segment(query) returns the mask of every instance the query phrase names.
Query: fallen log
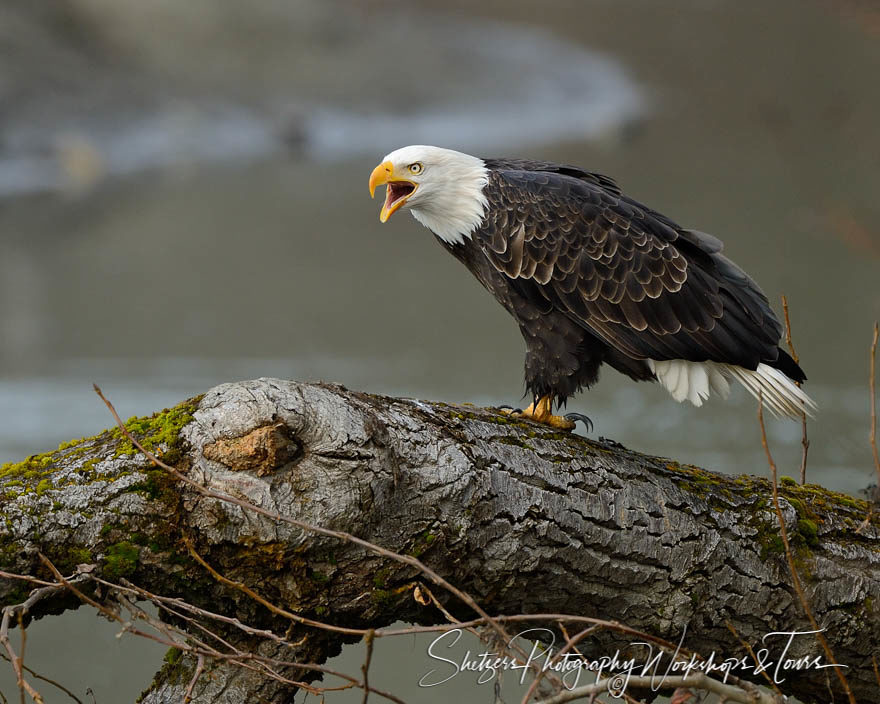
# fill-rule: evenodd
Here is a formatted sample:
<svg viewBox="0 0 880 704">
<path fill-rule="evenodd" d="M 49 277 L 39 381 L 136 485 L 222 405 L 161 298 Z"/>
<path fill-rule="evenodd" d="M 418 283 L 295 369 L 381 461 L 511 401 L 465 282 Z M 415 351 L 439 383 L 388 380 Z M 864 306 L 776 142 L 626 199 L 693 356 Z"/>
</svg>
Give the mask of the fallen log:
<svg viewBox="0 0 880 704">
<path fill-rule="evenodd" d="M 183 474 L 184 480 L 152 464 L 119 429 L 63 444 L 58 450 L 0 468 L 0 606 L 21 604 L 35 585 L 12 576 L 28 575 L 57 586 L 27 608 L 27 617 L 38 617 L 88 602 L 104 608 L 150 595 L 182 600 L 163 614 L 171 641 L 186 634 L 218 657 L 189 653 L 169 657 L 143 696 L 144 703 L 181 702 L 290 701 L 292 693 L 321 677 L 320 666 L 347 644 L 399 620 L 426 625 L 446 621 L 437 604 L 457 619 L 476 619 L 475 605 L 442 586 L 452 583 L 492 615 L 564 614 L 614 621 L 701 654 L 749 659 L 744 643 L 768 649 L 773 663 L 804 658 L 813 665 L 785 673 L 778 690 L 805 700 L 827 701 L 844 693 L 832 670 L 815 667 L 823 652 L 811 635 L 763 637 L 772 632 L 805 632 L 811 629 L 791 584 L 768 480 L 754 476 L 728 476 L 509 418 L 496 410 L 369 395 L 331 385 L 264 379 L 223 385 L 152 417 L 126 423 L 133 437 Z M 783 481 L 778 490 L 794 557 L 811 606 L 858 701 L 876 701 L 878 686 L 871 655 L 880 652 L 880 517 L 856 532 L 869 510 L 865 502 L 812 485 Z M 579 646 L 582 652 L 601 653 L 624 636 L 607 630 Z M 212 620 L 214 640 L 195 624 L 206 612 L 227 620 Z M 736 676 L 766 685 L 766 675 L 744 672 Z M 346 535 L 383 547 L 384 554 Z M 58 575 L 78 575 L 69 587 Z"/>
</svg>

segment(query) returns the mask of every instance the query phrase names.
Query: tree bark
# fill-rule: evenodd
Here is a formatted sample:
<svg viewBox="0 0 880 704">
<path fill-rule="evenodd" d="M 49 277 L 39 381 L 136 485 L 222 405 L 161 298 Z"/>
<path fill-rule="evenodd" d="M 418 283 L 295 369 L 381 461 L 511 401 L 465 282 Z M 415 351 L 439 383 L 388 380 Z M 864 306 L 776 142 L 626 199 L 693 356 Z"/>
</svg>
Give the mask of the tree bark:
<svg viewBox="0 0 880 704">
<path fill-rule="evenodd" d="M 561 613 L 611 619 L 674 642 L 701 653 L 742 658 L 742 641 L 780 653 L 782 639 L 760 643 L 766 633 L 811 630 L 791 585 L 767 479 L 723 475 L 502 416 L 495 410 L 368 395 L 336 386 L 264 379 L 225 385 L 149 419 L 134 419 L 126 425 L 147 447 L 203 485 L 309 524 L 350 533 L 398 553 L 413 555 L 474 598 L 490 614 Z M 96 563 L 96 572 L 111 581 L 128 580 L 154 593 L 174 596 L 301 641 L 295 653 L 229 629 L 222 634 L 238 647 L 287 661 L 322 663 L 356 638 L 283 622 L 257 602 L 213 577 L 188 552 L 186 541 L 219 572 L 299 615 L 343 626 L 376 629 L 400 620 L 429 625 L 443 619 L 436 608 L 413 599 L 414 584 L 427 583 L 415 568 L 326 535 L 318 535 L 199 493 L 151 464 L 116 429 L 0 469 L 3 521 L 0 525 L 0 571 L 49 577 L 41 551 L 67 575 L 80 563 Z M 814 612 L 859 701 L 876 701 L 877 686 L 871 655 L 880 652 L 880 518 L 855 532 L 868 513 L 867 503 L 814 486 L 785 482 L 779 487 L 796 563 Z M 221 661 L 208 661 L 192 692 L 194 702 L 288 701 L 296 688 Z M 166 663 L 142 698 L 151 704 L 182 701 L 197 664 L 186 656 Z M 831 669 L 789 673 L 779 689 L 808 701 L 842 696 Z M 0 605 L 22 602 L 28 589 L 18 581 L 0 578 Z M 473 610 L 431 584 L 432 593 L 458 618 L 474 618 Z M 39 616 L 79 604 L 68 595 L 38 603 L 30 615 Z M 787 657 L 822 655 L 812 636 L 796 637 Z M 290 666 L 282 670 L 288 678 L 312 682 L 317 674 Z M 582 647 L 599 652 L 610 644 L 603 635 Z"/>
</svg>

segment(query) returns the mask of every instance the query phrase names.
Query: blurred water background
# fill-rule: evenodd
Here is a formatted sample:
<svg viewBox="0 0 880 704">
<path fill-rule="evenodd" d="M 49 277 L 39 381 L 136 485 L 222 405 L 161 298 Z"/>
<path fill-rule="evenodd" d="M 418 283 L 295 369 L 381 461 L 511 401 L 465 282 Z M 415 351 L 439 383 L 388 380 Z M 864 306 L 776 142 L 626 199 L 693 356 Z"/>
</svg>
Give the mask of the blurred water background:
<svg viewBox="0 0 880 704">
<path fill-rule="evenodd" d="M 821 414 L 811 428 L 809 479 L 854 495 L 871 482 L 867 380 L 871 322 L 880 316 L 880 129 L 880 11 L 869 1 L 556 0 L 539 6 L 522 0 L 404 2 L 400 0 L 258 0 L 254 1 L 4 0 L 0 13 L 0 463 L 16 460 L 112 424 L 90 383 L 98 382 L 125 416 L 149 413 L 222 382 L 261 376 L 330 380 L 373 392 L 485 404 L 520 403 L 523 345 L 515 326 L 493 299 L 405 213 L 382 227 L 365 181 L 385 152 L 409 143 L 432 143 L 486 156 L 521 156 L 570 162 L 612 175 L 633 195 L 682 223 L 722 237 L 728 254 L 760 282 L 778 311 L 782 292 L 790 299 L 794 338 Z M 568 405 L 593 417 L 597 433 L 638 449 L 729 472 L 765 473 L 753 401 L 742 389 L 701 409 L 677 404 L 662 389 L 606 372 L 598 386 Z M 31 626 L 28 662 L 81 694 L 91 687 L 98 703 L 131 701 L 148 682 L 162 650 L 132 638 L 115 639 L 115 629 L 85 610 Z M 375 661 L 371 682 L 419 702 L 447 701 L 454 691 L 472 701 L 492 701 L 490 688 L 416 688 L 426 666 L 423 641 L 410 641 Z M 782 474 L 798 474 L 801 428 L 775 421 L 767 428 Z M 356 672 L 362 655 L 350 647 L 334 666 Z M 11 673 L 0 667 L 0 693 L 15 695 Z M 328 702 L 356 701 L 357 693 L 329 695 Z M 63 699 L 45 687 L 49 702 Z"/>
</svg>

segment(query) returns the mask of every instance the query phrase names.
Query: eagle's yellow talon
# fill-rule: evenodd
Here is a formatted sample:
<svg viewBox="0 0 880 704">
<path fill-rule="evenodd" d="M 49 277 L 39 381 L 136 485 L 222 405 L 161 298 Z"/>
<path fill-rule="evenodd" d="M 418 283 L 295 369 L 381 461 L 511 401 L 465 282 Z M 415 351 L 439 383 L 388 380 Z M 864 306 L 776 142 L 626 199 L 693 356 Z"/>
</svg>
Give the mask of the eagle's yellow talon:
<svg viewBox="0 0 880 704">
<path fill-rule="evenodd" d="M 513 410 L 501 409 L 502 413 L 509 415 L 515 418 L 524 418 L 556 428 L 563 430 L 572 430 L 576 427 L 575 423 L 562 416 L 556 416 L 552 414 L 552 396 L 548 396 L 541 398 L 535 405 L 534 403 L 525 409 L 519 412 Z"/>
</svg>

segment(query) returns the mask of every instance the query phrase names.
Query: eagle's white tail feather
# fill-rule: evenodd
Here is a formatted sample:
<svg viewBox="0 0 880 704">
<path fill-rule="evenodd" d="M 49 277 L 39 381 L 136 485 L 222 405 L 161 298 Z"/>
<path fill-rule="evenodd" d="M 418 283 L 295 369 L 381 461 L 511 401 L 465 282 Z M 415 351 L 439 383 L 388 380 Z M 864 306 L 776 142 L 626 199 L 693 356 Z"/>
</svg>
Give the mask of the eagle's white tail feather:
<svg viewBox="0 0 880 704">
<path fill-rule="evenodd" d="M 760 363 L 755 371 L 732 365 L 726 365 L 728 372 L 745 386 L 754 397 L 762 401 L 765 406 L 778 417 L 782 416 L 798 419 L 804 413 L 810 417 L 814 417 L 814 413 L 817 409 L 816 403 L 799 387 L 792 380 L 779 370 L 766 364 Z"/>
<path fill-rule="evenodd" d="M 756 398 L 762 400 L 764 404 L 774 415 L 795 418 L 800 418 L 803 412 L 812 418 L 817 407 L 814 401 L 781 371 L 762 363 L 753 371 L 738 366 L 713 362 L 693 362 L 682 360 L 670 360 L 658 361 L 648 359 L 648 364 L 660 384 L 664 386 L 677 401 L 689 400 L 692 404 L 699 407 L 713 393 L 727 399 L 730 390 L 729 379 L 734 377 Z"/>
<path fill-rule="evenodd" d="M 681 360 L 671 360 L 657 361 L 648 359 L 648 364 L 660 383 L 669 391 L 675 400 L 681 402 L 686 399 L 699 408 L 712 392 L 725 398 L 729 395 L 729 384 L 721 365 L 710 362 L 700 363 Z"/>
<path fill-rule="evenodd" d="M 709 371 L 710 385 L 713 392 L 725 399 L 729 398 L 730 390 L 728 376 L 713 363 L 709 363 Z"/>
</svg>

